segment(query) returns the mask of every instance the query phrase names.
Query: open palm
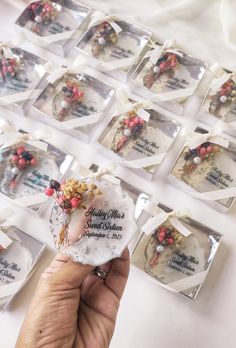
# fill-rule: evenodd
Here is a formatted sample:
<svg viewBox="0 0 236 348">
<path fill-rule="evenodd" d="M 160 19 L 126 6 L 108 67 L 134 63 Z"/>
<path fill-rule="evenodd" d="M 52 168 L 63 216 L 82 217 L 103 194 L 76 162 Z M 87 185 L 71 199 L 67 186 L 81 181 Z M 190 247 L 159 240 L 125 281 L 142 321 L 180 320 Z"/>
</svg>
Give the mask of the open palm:
<svg viewBox="0 0 236 348">
<path fill-rule="evenodd" d="M 92 266 L 71 262 L 68 257 L 58 254 L 52 264 L 43 275 L 41 279 L 19 335 L 16 348 L 72 348 L 107 348 L 113 335 L 119 303 L 125 287 L 129 271 L 129 253 L 126 249 L 121 257 L 110 262 L 101 267 L 108 272 L 107 279 L 103 279 L 94 274 Z"/>
</svg>

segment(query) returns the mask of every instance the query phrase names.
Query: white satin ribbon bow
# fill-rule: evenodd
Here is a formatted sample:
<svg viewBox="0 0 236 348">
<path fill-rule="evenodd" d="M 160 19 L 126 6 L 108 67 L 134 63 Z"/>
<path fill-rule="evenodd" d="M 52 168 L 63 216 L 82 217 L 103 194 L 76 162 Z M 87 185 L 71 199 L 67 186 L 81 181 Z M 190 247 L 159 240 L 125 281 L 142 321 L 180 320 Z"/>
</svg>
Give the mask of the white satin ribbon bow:
<svg viewBox="0 0 236 348">
<path fill-rule="evenodd" d="M 181 57 L 183 57 L 183 53 L 179 50 L 175 48 L 176 44 L 175 40 L 166 40 L 162 46 L 152 45 L 153 48 L 154 49 L 149 52 L 149 57 L 150 61 L 154 64 L 156 64 L 158 60 L 163 54 L 168 52 L 171 53 L 175 54 Z"/>
<path fill-rule="evenodd" d="M 183 224 L 180 220 L 180 218 L 185 217 L 190 215 L 191 214 L 187 211 L 177 211 L 175 210 L 169 213 L 167 213 L 161 210 L 162 211 L 158 214 L 148 219 L 148 220 L 141 228 L 144 232 L 145 234 L 149 234 L 153 232 L 157 227 L 161 225 L 167 220 L 169 220 L 173 227 L 185 237 L 189 236 L 191 233 Z"/>
<path fill-rule="evenodd" d="M 236 73 L 233 73 L 229 74 L 224 71 L 222 71 L 222 74 L 214 79 L 213 80 L 210 85 L 210 90 L 213 92 L 215 92 L 219 90 L 224 83 L 231 79 L 235 82 L 236 82 Z"/>
<path fill-rule="evenodd" d="M 134 111 L 136 114 L 147 122 L 148 122 L 150 117 L 150 113 L 145 109 L 153 109 L 153 103 L 148 100 L 141 102 L 131 103 L 129 100 L 128 93 L 125 88 L 122 87 L 117 89 L 116 95 L 118 104 L 117 108 L 118 114 L 126 113 L 132 111 Z M 130 168 L 134 168 L 136 169 L 141 168 L 145 168 L 153 165 L 157 165 L 161 163 L 166 155 L 166 151 L 162 153 L 159 153 L 154 155 L 134 160 L 124 160 L 123 158 L 118 160 L 121 164 Z"/>
<path fill-rule="evenodd" d="M 71 170 L 74 172 L 78 173 L 84 178 L 91 178 L 98 179 L 102 177 L 107 180 L 113 183 L 114 184 L 119 185 L 120 183 L 120 179 L 116 178 L 114 175 L 116 168 L 117 167 L 115 163 L 109 163 L 105 165 L 99 167 L 97 172 L 94 173 L 90 171 L 90 170 L 81 164 L 77 162 L 76 161 L 73 165 Z"/>
<path fill-rule="evenodd" d="M 222 132 L 226 130 L 230 129 L 231 124 L 227 124 L 220 120 L 208 133 L 204 134 L 200 134 L 196 133 L 192 138 L 187 139 L 187 144 L 191 150 L 202 144 L 209 141 L 223 147 L 228 148 L 230 142 L 235 144 L 235 140 L 233 137 L 227 136 L 230 140 L 223 137 Z M 236 196 L 236 187 L 227 187 L 229 188 L 215 190 L 206 192 L 199 192 L 195 190 L 188 192 L 193 196 L 197 198 L 212 201 L 223 199 Z"/>
<path fill-rule="evenodd" d="M 145 109 L 151 109 L 153 108 L 153 104 L 150 100 L 146 100 L 142 102 L 139 102 L 133 103 L 129 101 L 128 93 L 126 89 L 122 87 L 121 87 L 117 89 L 116 94 L 118 105 L 117 107 L 120 114 L 125 113 L 132 111 L 134 111 L 138 116 L 142 118 L 147 122 L 149 121 L 150 115 L 150 113 Z"/>
<path fill-rule="evenodd" d="M 18 46 L 23 43 L 26 39 L 25 35 L 23 33 L 19 33 L 16 37 L 11 40 L 4 42 L 0 42 L 0 49 L 2 49 L 4 54 L 4 57 L 8 59 L 9 59 L 13 58 L 13 54 L 11 48 L 17 47 Z"/>
<path fill-rule="evenodd" d="M 197 84 L 190 87 L 183 88 L 159 93 L 155 93 L 151 91 L 148 89 L 143 91 L 144 95 L 146 94 L 146 97 L 150 99 L 155 102 L 168 101 L 176 100 L 184 98 L 189 96 L 193 94 L 197 86 Z M 161 46 L 157 46 L 154 42 L 153 44 L 151 40 L 151 44 L 150 46 L 154 49 L 147 52 L 147 53 L 143 59 L 147 58 L 155 65 L 160 57 L 165 53 L 167 52 L 172 53 L 180 57 L 183 57 L 183 52 L 178 49 L 174 48 L 175 46 L 175 41 L 173 40 L 168 40 Z"/>
<path fill-rule="evenodd" d="M 119 185 L 120 183 L 120 179 L 116 178 L 114 175 L 114 173 L 116 169 L 116 164 L 114 163 L 109 163 L 109 164 L 102 166 L 99 167 L 97 172 L 95 173 L 89 174 L 89 177 L 92 178 L 98 179 L 102 177 L 107 180 L 113 183 L 114 184 Z"/>
<path fill-rule="evenodd" d="M 193 136 L 188 138 L 187 140 L 187 144 L 191 150 L 208 141 L 209 141 L 216 144 L 226 148 L 228 148 L 229 144 L 229 140 L 225 139 L 222 134 L 227 128 L 228 130 L 228 125 L 223 122 L 224 121 L 219 121 L 216 125 L 211 128 L 207 133 L 203 134 L 197 133 L 195 132 Z"/>
<path fill-rule="evenodd" d="M 146 224 L 141 227 L 144 232 L 148 234 L 152 233 L 155 229 L 168 219 L 173 226 L 185 237 L 188 237 L 191 233 L 183 224 L 180 220 L 181 217 L 186 217 L 190 215 L 188 211 L 184 212 L 174 211 L 167 213 L 161 210 L 161 213 L 156 215 L 148 220 Z M 199 285 L 203 283 L 208 273 L 208 269 L 201 272 L 179 280 L 166 284 L 161 282 L 156 279 L 155 280 L 160 286 L 168 290 L 175 292 L 180 292 L 191 288 Z M 157 211 L 155 203 L 149 202 L 149 209 L 143 208 L 149 212 Z"/>
<path fill-rule="evenodd" d="M 105 14 L 99 12 L 96 12 L 92 15 L 92 19 L 89 25 L 89 27 L 92 27 L 102 23 L 103 22 L 108 22 L 117 34 L 119 34 L 122 30 L 122 29 L 116 22 L 118 19 L 118 17 L 114 15 L 110 15 L 106 16 Z"/>
<path fill-rule="evenodd" d="M 129 69 L 139 58 L 139 53 L 141 52 L 136 52 L 136 54 L 127 58 L 113 59 L 109 61 L 103 61 L 99 59 L 93 57 L 92 65 L 99 71 L 106 72 L 123 69 Z M 89 26 L 90 28 L 95 26 L 105 21 L 107 21 L 112 27 L 117 34 L 118 34 L 123 30 L 117 23 L 117 21 L 122 20 L 116 16 L 113 15 L 107 16 L 104 14 L 99 12 L 95 12 L 92 16 L 92 19 Z"/>
<path fill-rule="evenodd" d="M 87 61 L 85 57 L 83 56 L 77 56 L 77 57 L 74 61 L 70 67 L 61 67 L 54 70 L 47 78 L 48 82 L 53 84 L 56 81 L 61 78 L 66 74 L 76 74 L 83 73 L 87 66 Z"/>
<path fill-rule="evenodd" d="M 25 142 L 40 149 L 44 151 L 47 151 L 48 144 L 41 141 L 39 140 L 45 140 L 51 136 L 51 132 L 44 130 L 46 129 L 39 129 L 31 133 L 22 133 L 16 130 L 14 126 L 7 122 L 3 123 L 5 124 L 0 124 L 0 132 L 3 134 L 0 134 L 0 145 L 1 149 L 4 149 L 13 145 L 17 144 L 21 142 Z"/>
</svg>

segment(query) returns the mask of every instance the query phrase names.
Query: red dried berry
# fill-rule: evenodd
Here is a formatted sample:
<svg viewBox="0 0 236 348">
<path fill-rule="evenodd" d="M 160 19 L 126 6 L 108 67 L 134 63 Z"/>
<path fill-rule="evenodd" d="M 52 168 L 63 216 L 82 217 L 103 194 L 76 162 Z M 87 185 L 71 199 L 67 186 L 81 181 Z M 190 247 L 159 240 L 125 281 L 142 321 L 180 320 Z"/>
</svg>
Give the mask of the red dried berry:
<svg viewBox="0 0 236 348">
<path fill-rule="evenodd" d="M 49 197 L 53 195 L 54 191 L 54 189 L 50 188 L 46 188 L 44 192 L 48 197 L 49 195 Z"/>
</svg>

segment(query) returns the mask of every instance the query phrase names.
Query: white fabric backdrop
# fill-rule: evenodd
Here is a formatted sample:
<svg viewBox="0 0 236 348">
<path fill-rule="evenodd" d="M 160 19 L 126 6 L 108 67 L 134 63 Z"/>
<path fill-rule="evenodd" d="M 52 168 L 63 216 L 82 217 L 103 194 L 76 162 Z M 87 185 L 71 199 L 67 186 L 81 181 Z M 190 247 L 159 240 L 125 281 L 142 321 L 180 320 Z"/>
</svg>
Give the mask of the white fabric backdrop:
<svg viewBox="0 0 236 348">
<path fill-rule="evenodd" d="M 236 281 L 234 268 L 236 263 L 236 236 L 235 231 L 236 207 L 228 214 L 224 215 L 219 213 L 202 203 L 192 198 L 166 182 L 166 175 L 170 163 L 177 156 L 178 144 L 174 148 L 158 174 L 152 182 L 143 179 L 125 170 L 121 171 L 128 180 L 156 195 L 163 203 L 179 210 L 188 207 L 196 219 L 225 234 L 223 243 L 196 302 L 190 302 L 179 295 L 171 293 L 159 287 L 154 283 L 149 281 L 141 274 L 132 268 L 126 290 L 120 308 L 116 329 L 110 348 L 214 348 L 235 348 L 235 320 L 236 304 L 235 300 L 236 286 Z M 215 0 L 145 0 L 135 0 L 130 2 L 123 0 L 86 0 L 85 2 L 100 10 L 131 17 L 155 31 L 158 39 L 162 41 L 169 38 L 176 38 L 180 46 L 190 53 L 209 62 L 220 61 L 226 68 L 236 68 L 235 54 L 233 42 L 235 36 L 234 23 L 227 19 L 224 33 L 222 27 L 220 8 L 226 9 L 230 4 L 230 13 L 233 17 L 235 1 Z M 11 311 L 0 314 L 0 326 L 1 348 L 13 348 L 22 321 L 41 272 L 48 265 L 53 253 L 46 254 L 40 263 L 39 268 L 31 280 L 21 292 L 11 307 Z M 52 130 L 54 140 L 67 151 L 79 157 L 81 161 L 90 159 L 94 156 L 102 162 L 107 162 L 106 158 L 95 145 L 88 146 L 57 131 Z M 23 6 L 24 1 L 16 0 L 0 0 L 0 40 L 8 40 L 15 32 L 13 24 Z M 47 222 L 22 210 L 18 216 L 18 225 L 27 232 L 41 238 L 51 245 Z M 11 113 L 4 112 L 19 126 L 28 130 L 36 128 L 39 123 Z M 62 60 L 29 44 L 27 48 L 46 58 L 56 60 L 62 64 Z M 194 112 L 198 106 L 198 101 L 193 99 L 186 115 L 193 127 Z"/>
</svg>

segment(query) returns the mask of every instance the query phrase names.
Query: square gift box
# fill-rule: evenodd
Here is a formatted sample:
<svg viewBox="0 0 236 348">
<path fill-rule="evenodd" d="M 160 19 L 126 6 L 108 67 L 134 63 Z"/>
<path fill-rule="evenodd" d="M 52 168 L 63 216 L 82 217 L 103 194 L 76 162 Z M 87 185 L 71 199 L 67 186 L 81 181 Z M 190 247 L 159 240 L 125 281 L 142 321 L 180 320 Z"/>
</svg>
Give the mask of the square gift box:
<svg viewBox="0 0 236 348">
<path fill-rule="evenodd" d="M 41 0 L 30 3 L 24 10 L 16 21 L 17 30 L 23 31 L 28 40 L 35 44 L 43 47 L 59 55 L 66 55 L 75 45 L 78 40 L 78 34 L 77 30 L 86 23 L 91 11 L 88 6 L 72 0 L 56 0 L 52 1 L 42 0 Z"/>
<path fill-rule="evenodd" d="M 224 131 L 235 137 L 236 135 L 236 77 L 235 73 L 229 73 L 222 69 L 221 75 L 216 77 L 212 80 L 210 85 L 205 96 L 198 116 L 199 120 L 213 127 L 217 122 L 222 121 L 226 123 L 227 127 Z"/>
<path fill-rule="evenodd" d="M 164 159 L 178 134 L 181 125 L 175 120 L 163 115 L 153 107 L 148 109 L 143 108 L 142 111 L 149 114 L 149 118 L 146 122 L 142 117 L 138 116 L 139 111 L 135 111 L 126 112 L 113 116 L 104 130 L 97 140 L 102 146 L 109 150 L 109 155 L 121 164 L 126 166 L 148 177 L 152 177 L 160 164 Z"/>
<path fill-rule="evenodd" d="M 36 267 L 40 257 L 45 249 L 45 244 L 34 237 L 31 236 L 14 226 L 7 227 L 1 227 L 1 236 L 4 235 L 11 240 L 11 244 L 5 249 L 0 251 L 0 311 L 5 310 L 14 299 L 17 294 L 29 279 Z"/>
<path fill-rule="evenodd" d="M 180 212 L 177 213 L 159 203 L 159 209 L 156 209 L 156 213 L 160 215 L 153 216 L 145 210 L 140 218 L 142 218 L 142 230 L 134 248 L 131 258 L 131 264 L 146 274 L 148 278 L 154 281 L 161 286 L 168 290 L 181 293 L 191 299 L 195 300 L 206 278 L 212 263 L 213 262 L 222 239 L 222 235 L 190 217 L 186 216 Z"/>
<path fill-rule="evenodd" d="M 130 78 L 131 85 L 135 92 L 143 97 L 158 103 L 160 105 L 178 114 L 182 113 L 184 106 L 187 101 L 194 93 L 206 70 L 206 63 L 185 53 L 181 50 L 177 49 L 174 41 L 170 40 L 165 42 L 162 46 L 158 44 L 151 48 L 145 55 L 142 60 L 133 73 Z"/>
<path fill-rule="evenodd" d="M 13 145 L 4 147 L 0 151 L 0 194 L 3 198 L 23 207 L 28 207 L 36 211 L 39 211 L 42 205 L 48 198 L 43 192 L 48 186 L 51 178 L 60 179 L 64 176 L 70 167 L 74 158 L 45 141 L 33 140 L 24 141 L 20 140 L 20 136 L 26 133 L 20 133 L 19 142 Z M 11 134 L 6 134 L 10 142 Z M 0 135 L 0 139 L 4 134 Z"/>
<path fill-rule="evenodd" d="M 0 250 L 0 311 L 5 310 L 15 297 L 20 290 L 28 280 L 37 266 L 37 263 L 45 248 L 45 244 L 37 239 L 31 236 L 14 226 L 1 228 L 1 234 L 6 234 L 7 238 L 11 238 L 11 244 L 4 250 Z"/>
<path fill-rule="evenodd" d="M 15 47 L 10 49 L 12 57 L 8 58 L 0 55 L 0 105 L 8 108 L 17 113 L 21 113 L 23 115 L 28 106 L 40 93 L 39 85 L 47 71 L 47 66 L 46 68 L 47 61 L 25 50 L 18 47 Z"/>
<path fill-rule="evenodd" d="M 70 73 L 62 76 L 53 83 L 49 82 L 45 88 L 31 107 L 30 115 L 42 121 L 62 130 L 69 132 L 72 136 L 83 138 L 83 140 L 88 141 L 95 128 L 97 123 L 102 119 L 110 104 L 115 91 L 113 87 L 97 78 L 93 73 L 86 73 L 70 74 Z M 75 96 L 79 98 L 76 100 L 73 94 L 76 88 L 77 94 Z"/>
<path fill-rule="evenodd" d="M 104 14 L 95 12 L 91 15 L 92 19 L 87 30 L 84 35 L 80 40 L 77 46 L 78 50 L 88 56 L 91 65 L 98 70 L 104 72 L 121 81 L 126 81 L 127 77 L 133 70 L 139 59 L 142 55 L 151 36 L 151 32 L 137 25 L 124 20 L 115 16 L 107 16 Z"/>
<path fill-rule="evenodd" d="M 234 205 L 236 193 L 236 145 L 234 139 L 220 130 L 220 123 L 208 131 L 202 128 L 197 128 L 193 137 L 189 139 L 183 147 L 169 173 L 169 177 L 170 181 L 194 197 L 200 199 L 218 210 L 224 212 L 228 211 Z"/>
</svg>

